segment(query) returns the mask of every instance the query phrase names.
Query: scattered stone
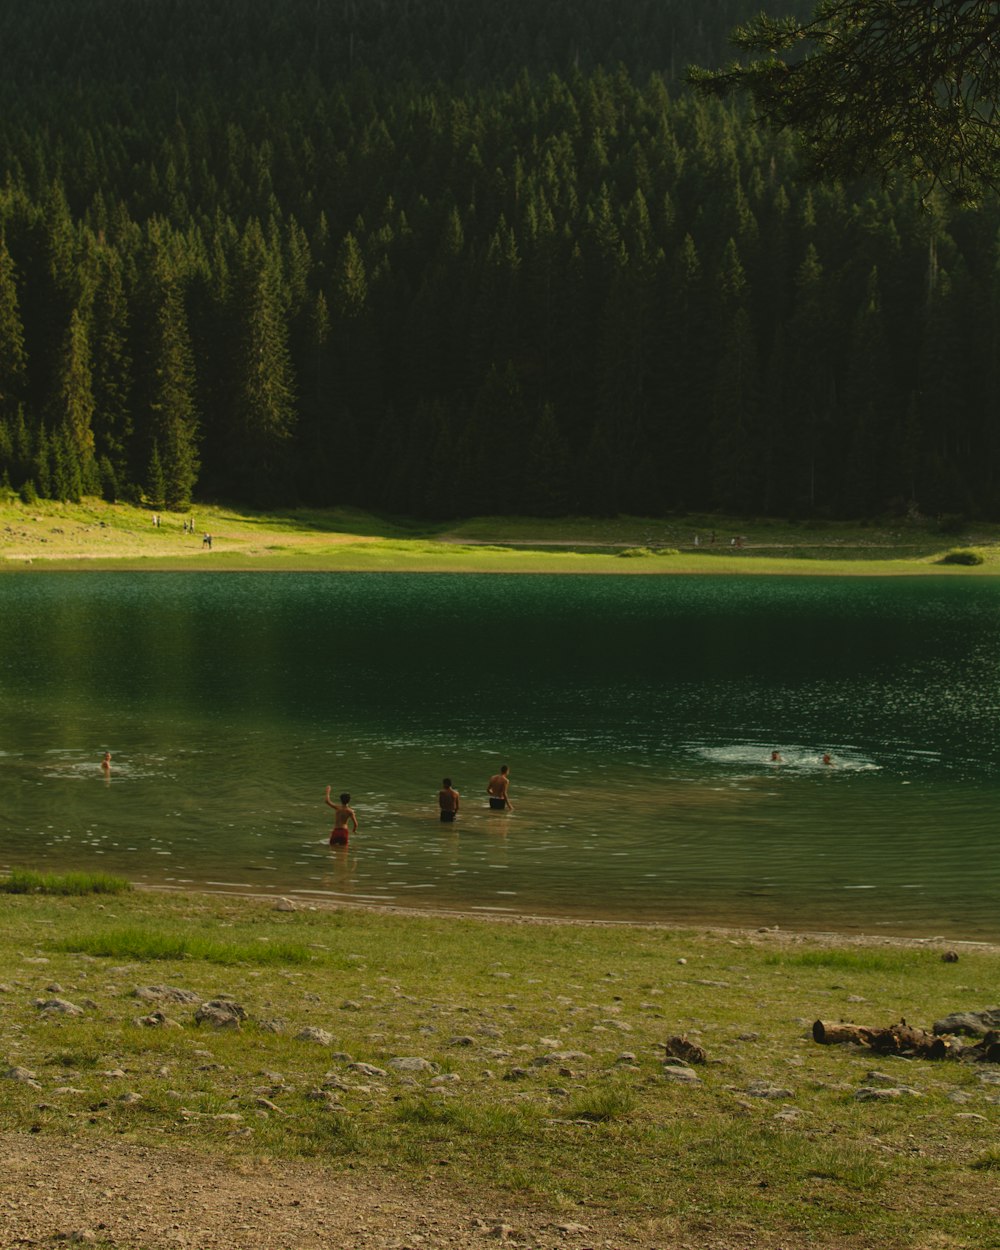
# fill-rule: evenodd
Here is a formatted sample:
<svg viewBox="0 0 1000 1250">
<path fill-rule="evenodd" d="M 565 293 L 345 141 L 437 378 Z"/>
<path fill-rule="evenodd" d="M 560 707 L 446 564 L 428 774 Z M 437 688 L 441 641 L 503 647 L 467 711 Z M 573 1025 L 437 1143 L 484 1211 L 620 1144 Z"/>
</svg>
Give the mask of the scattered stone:
<svg viewBox="0 0 1000 1250">
<path fill-rule="evenodd" d="M 255 1100 L 255 1106 L 273 1113 L 283 1116 L 287 1114 L 279 1106 L 269 1099 L 259 1095 Z"/>
<path fill-rule="evenodd" d="M 632 1052 L 624 1052 L 619 1054 L 615 1060 L 615 1065 L 633 1065 L 637 1063 L 637 1056 Z"/>
<path fill-rule="evenodd" d="M 346 1000 L 340 1005 L 340 1009 L 346 1011 L 360 1011 L 363 1009 L 363 1005 L 359 1002 L 352 1000 Z"/>
<path fill-rule="evenodd" d="M 871 1070 L 865 1075 L 865 1079 L 871 1086 L 894 1087 L 897 1085 L 897 1077 L 892 1075 L 875 1070 Z"/>
<path fill-rule="evenodd" d="M 473 1046 L 475 1043 L 475 1038 L 466 1035 L 452 1037 L 448 1044 L 452 1046 L 464 1047 Z"/>
<path fill-rule="evenodd" d="M 129 1091 L 119 1096 L 118 1101 L 124 1105 L 134 1105 L 142 1101 L 142 1096 L 135 1091 Z"/>
<path fill-rule="evenodd" d="M 693 1069 L 676 1060 L 671 1060 L 664 1065 L 663 1072 L 664 1078 L 672 1082 L 683 1083 L 692 1085 L 701 1083 L 701 1079 Z"/>
<path fill-rule="evenodd" d="M 513 1081 L 527 1078 L 531 1075 L 528 1069 L 521 1067 L 515 1067 L 509 1070 L 504 1075 L 502 1079 L 506 1081 Z"/>
<path fill-rule="evenodd" d="M 162 1011 L 158 1010 L 146 1016 L 136 1018 L 135 1023 L 140 1026 L 147 1027 L 152 1027 L 171 1028 L 178 1029 L 182 1027 L 179 1022 L 167 1017 Z"/>
<path fill-rule="evenodd" d="M 921 1092 L 911 1087 L 900 1086 L 887 1088 L 883 1087 L 863 1087 L 857 1090 L 853 1098 L 858 1101 L 889 1101 L 905 1097 L 922 1097 Z"/>
<path fill-rule="evenodd" d="M 266 1020 L 259 1021 L 257 1026 L 261 1032 L 278 1035 L 282 1035 L 287 1032 L 288 1026 L 286 1021 L 278 1019 Z"/>
<path fill-rule="evenodd" d="M 33 1004 L 38 1010 L 49 1013 L 71 1016 L 81 1016 L 85 1013 L 82 1008 L 66 1000 L 59 998 L 47 999 L 35 999 Z"/>
<path fill-rule="evenodd" d="M 296 1040 L 311 1042 L 321 1045 L 327 1046 L 332 1045 L 334 1039 L 332 1034 L 323 1029 L 315 1027 L 306 1027 L 299 1031 L 295 1036 Z"/>
<path fill-rule="evenodd" d="M 242 1021 L 247 1019 L 247 1012 L 241 1005 L 226 997 L 215 999 L 201 1005 L 195 1014 L 194 1019 L 196 1024 L 208 1024 L 214 1028 L 221 1029 L 226 1028 L 239 1029 Z"/>
<path fill-rule="evenodd" d="M 52 1089 L 51 1094 L 54 1096 L 81 1095 L 86 1094 L 84 1090 L 69 1086 L 63 1086 Z"/>
<path fill-rule="evenodd" d="M 788 1099 L 794 1097 L 793 1091 L 782 1087 L 774 1086 L 763 1080 L 750 1082 L 745 1092 L 751 1097 L 775 1100 Z"/>
<path fill-rule="evenodd" d="M 665 1047 L 667 1055 L 683 1060 L 688 1063 L 697 1064 L 704 1064 L 706 1060 L 706 1053 L 700 1045 L 692 1042 L 685 1036 L 673 1036 L 666 1042 Z"/>
<path fill-rule="evenodd" d="M 31 1088 L 40 1090 L 42 1088 L 41 1083 L 37 1081 L 35 1073 L 26 1068 L 18 1066 L 11 1066 L 4 1075 L 6 1079 L 27 1085 Z"/>
<path fill-rule="evenodd" d="M 285 897 L 280 897 L 274 904 L 273 910 L 284 912 L 295 912 L 299 910 L 298 905 L 292 900 Z"/>
<path fill-rule="evenodd" d="M 941 955 L 942 962 L 955 963 L 959 961 L 958 953 L 952 950 L 948 950 Z"/>
<path fill-rule="evenodd" d="M 451 1083 L 457 1083 L 461 1081 L 461 1076 L 456 1073 L 446 1073 L 435 1075 L 430 1081 L 430 1086 L 438 1086 Z"/>
<path fill-rule="evenodd" d="M 963 1113 L 956 1113 L 954 1118 L 960 1120 L 983 1122 L 987 1122 L 987 1117 L 977 1113 L 961 1112 Z"/>
<path fill-rule="evenodd" d="M 533 1066 L 543 1066 L 553 1064 L 561 1064 L 590 1060 L 590 1055 L 586 1052 L 571 1050 L 569 1051 L 553 1051 L 532 1060 Z"/>
<path fill-rule="evenodd" d="M 362 1075 L 374 1078 L 378 1077 L 385 1078 L 388 1074 L 386 1071 L 376 1066 L 361 1062 L 353 1062 L 348 1065 L 351 1070 L 356 1071 Z"/>
<path fill-rule="evenodd" d="M 132 992 L 132 996 L 148 1002 L 164 1002 L 195 1005 L 201 1002 L 200 996 L 193 992 L 182 988 L 163 985 L 137 986 Z"/>
<path fill-rule="evenodd" d="M 426 1059 L 418 1057 L 405 1057 L 396 1057 L 389 1060 L 389 1066 L 401 1072 L 437 1072 L 437 1065 Z"/>
<path fill-rule="evenodd" d="M 74 1230 L 65 1235 L 66 1240 L 72 1244 L 96 1244 L 98 1240 L 98 1235 L 93 1229 L 86 1228 L 84 1229 Z"/>
<path fill-rule="evenodd" d="M 337 1076 L 333 1074 L 328 1074 L 322 1085 L 323 1091 L 330 1091 L 335 1090 L 343 1092 L 349 1091 L 351 1087 L 347 1083 Z"/>
<path fill-rule="evenodd" d="M 677 965 L 686 965 L 688 961 L 682 957 L 677 959 Z"/>
<path fill-rule="evenodd" d="M 1000 1028 L 1000 1006 L 976 1012 L 972 1011 L 954 1013 L 933 1024 L 932 1031 L 937 1035 L 958 1033 L 979 1037 L 985 1036 L 987 1032 Z"/>
<path fill-rule="evenodd" d="M 53 982 L 45 986 L 46 992 L 57 995 L 63 994 L 63 988 L 60 983 Z"/>
<path fill-rule="evenodd" d="M 965 1091 L 958 1089 L 952 1089 L 946 1096 L 949 1101 L 958 1104 L 965 1104 L 971 1101 L 971 1096 Z"/>
</svg>

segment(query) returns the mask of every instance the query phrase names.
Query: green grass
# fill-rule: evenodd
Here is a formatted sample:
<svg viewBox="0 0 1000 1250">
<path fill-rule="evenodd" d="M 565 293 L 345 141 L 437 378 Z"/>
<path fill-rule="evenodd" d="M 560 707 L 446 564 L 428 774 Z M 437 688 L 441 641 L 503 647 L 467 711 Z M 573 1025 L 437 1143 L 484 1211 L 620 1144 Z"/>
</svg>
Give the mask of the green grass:
<svg viewBox="0 0 1000 1250">
<path fill-rule="evenodd" d="M 291 966 L 309 963 L 315 956 L 303 945 L 298 943 L 261 941 L 252 943 L 227 942 L 179 933 L 162 933 L 135 927 L 76 937 L 70 936 L 54 940 L 48 944 L 51 950 L 86 954 L 96 958 L 135 960 L 142 962 L 192 960 L 230 966 L 240 964 Z"/>
<path fill-rule="evenodd" d="M 198 504 L 191 514 L 162 513 L 163 526 L 153 529 L 147 509 L 89 499 L 78 505 L 41 501 L 29 507 L 12 500 L 0 501 L 0 569 L 105 569 L 193 571 L 260 570 L 281 571 L 408 572 L 611 573 L 622 575 L 720 574 L 993 576 L 1000 573 L 1000 526 L 992 523 L 957 523 L 950 517 L 945 532 L 935 521 L 887 519 L 866 523 L 812 521 L 800 523 L 771 518 L 737 518 L 705 514 L 663 518 L 579 518 L 481 517 L 447 524 L 381 517 L 351 509 L 281 511 L 270 513 Z M 984 559 L 975 567 L 943 563 L 957 538 Z M 214 549 L 203 552 L 198 535 L 211 531 Z M 185 534 L 181 523 L 193 515 L 198 534 Z M 735 534 L 744 540 L 740 549 L 730 545 Z"/>
<path fill-rule="evenodd" d="M 4 878 L 0 878 L 0 893 L 17 894 L 40 894 L 64 896 L 79 896 L 91 894 L 119 894 L 133 889 L 127 880 L 105 874 L 78 872 L 63 874 L 45 874 L 28 870 L 13 870 Z"/>
<path fill-rule="evenodd" d="M 1000 977 L 1000 950 L 963 946 L 960 964 L 945 964 L 934 945 L 836 943 L 828 938 L 631 926 L 525 924 L 342 910 L 273 911 L 268 903 L 225 896 L 134 893 L 114 897 L 9 895 L 0 911 L 0 1056 L 34 1072 L 42 1091 L 0 1078 L 0 1128 L 70 1137 L 82 1147 L 120 1141 L 222 1154 L 317 1159 L 425 1183 L 430 1173 L 477 1205 L 497 1189 L 586 1224 L 586 1211 L 600 1212 L 648 1245 L 692 1244 L 901 1250 L 918 1245 L 976 1248 L 1000 1244 L 996 1191 L 998 1110 L 976 1067 L 887 1060 L 853 1048 L 816 1046 L 808 1028 L 817 1016 L 883 1023 L 901 1016 L 924 1027 L 951 1010 L 992 1004 Z M 204 1000 L 229 994 L 249 1015 L 238 1032 L 196 1025 L 194 1004 L 161 1003 L 175 1027 L 146 1027 L 152 1004 L 134 990 L 152 984 L 186 988 Z M 663 1077 L 663 1043 L 680 1032 L 706 1049 L 698 1086 L 682 1086 Z M 853 1096 L 873 1068 L 887 1069 L 924 1096 L 885 1104 L 858 1103 Z M 84 1012 L 57 1017 L 36 1007 L 52 983 Z M 392 1067 L 396 1056 L 426 1057 L 434 1071 L 409 1074 Z M 297 1037 L 308 1026 L 331 1033 L 330 1047 Z M 752 1095 L 755 1081 L 788 1091 L 771 1100 Z M 283 1114 L 262 1111 L 256 1099 L 262 1088 Z M 352 1063 L 368 1063 L 385 1075 L 362 1074 Z M 141 1095 L 134 1105 L 120 1101 L 126 1090 Z"/>
</svg>

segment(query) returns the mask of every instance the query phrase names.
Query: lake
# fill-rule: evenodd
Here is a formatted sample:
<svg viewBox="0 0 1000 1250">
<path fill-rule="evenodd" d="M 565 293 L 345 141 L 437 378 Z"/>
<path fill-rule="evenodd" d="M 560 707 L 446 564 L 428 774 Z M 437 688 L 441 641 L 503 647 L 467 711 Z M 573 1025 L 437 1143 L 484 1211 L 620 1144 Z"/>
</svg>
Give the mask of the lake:
<svg viewBox="0 0 1000 1250">
<path fill-rule="evenodd" d="M 1000 581 L 972 579 L 305 574 L 32 573 L 0 577 L 0 865 L 113 871 L 138 882 L 425 907 L 645 921 L 728 923 L 1000 939 L 997 728 L 1000 709 Z M 345 851 L 326 846 L 332 814 L 322 803 L 324 786 L 350 791 L 362 826 Z M 484 784 L 501 763 L 510 763 L 513 814 L 488 810 Z M 446 774 L 463 794 L 461 819 L 449 827 L 437 819 L 436 792 Z M 98 768 L 105 749 L 114 755 L 110 780 Z"/>
</svg>

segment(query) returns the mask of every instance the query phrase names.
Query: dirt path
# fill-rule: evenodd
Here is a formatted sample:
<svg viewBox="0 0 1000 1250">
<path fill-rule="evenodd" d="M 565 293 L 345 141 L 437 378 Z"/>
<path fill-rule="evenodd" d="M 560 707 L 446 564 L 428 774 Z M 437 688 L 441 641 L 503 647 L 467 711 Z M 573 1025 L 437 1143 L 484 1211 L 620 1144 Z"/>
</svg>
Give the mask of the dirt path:
<svg viewBox="0 0 1000 1250">
<path fill-rule="evenodd" d="M 0 1138 L 0 1245 L 3 1250 L 85 1244 L 124 1250 L 336 1250 L 482 1250 L 504 1244 L 536 1248 L 632 1250 L 645 1244 L 601 1221 L 576 1213 L 558 1215 L 501 1204 L 466 1202 L 436 1178 L 422 1187 L 353 1172 L 341 1158 L 333 1162 L 226 1159 L 194 1152 L 102 1143 L 89 1145 L 25 1134 L 1 1133 Z"/>
</svg>

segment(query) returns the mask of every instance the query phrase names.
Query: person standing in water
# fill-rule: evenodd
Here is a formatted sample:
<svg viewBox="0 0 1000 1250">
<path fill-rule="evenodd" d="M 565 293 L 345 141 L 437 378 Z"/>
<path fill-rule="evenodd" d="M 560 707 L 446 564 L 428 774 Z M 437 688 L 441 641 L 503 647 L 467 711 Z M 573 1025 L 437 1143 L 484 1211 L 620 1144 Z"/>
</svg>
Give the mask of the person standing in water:
<svg viewBox="0 0 1000 1250">
<path fill-rule="evenodd" d="M 105 751 L 100 767 L 106 778 L 109 777 L 111 772 L 111 755 L 110 751 Z"/>
<path fill-rule="evenodd" d="M 509 768 L 508 764 L 503 764 L 499 772 L 491 777 L 488 782 L 487 791 L 489 798 L 489 805 L 492 810 L 503 810 L 512 811 L 513 809 L 508 797 L 509 779 Z"/>
<path fill-rule="evenodd" d="M 347 792 L 341 793 L 339 803 L 334 803 L 330 798 L 331 786 L 327 784 L 324 802 L 335 811 L 335 823 L 330 835 L 329 842 L 331 846 L 347 846 L 349 837 L 348 825 L 352 826 L 351 832 L 357 833 L 358 823 L 355 812 L 350 806 L 351 794 Z"/>
<path fill-rule="evenodd" d="M 440 822 L 445 823 L 451 823 L 455 821 L 460 807 L 460 796 L 458 791 L 453 788 L 451 778 L 445 777 L 442 782 L 442 787 L 438 794 L 438 800 L 440 812 Z"/>
</svg>

